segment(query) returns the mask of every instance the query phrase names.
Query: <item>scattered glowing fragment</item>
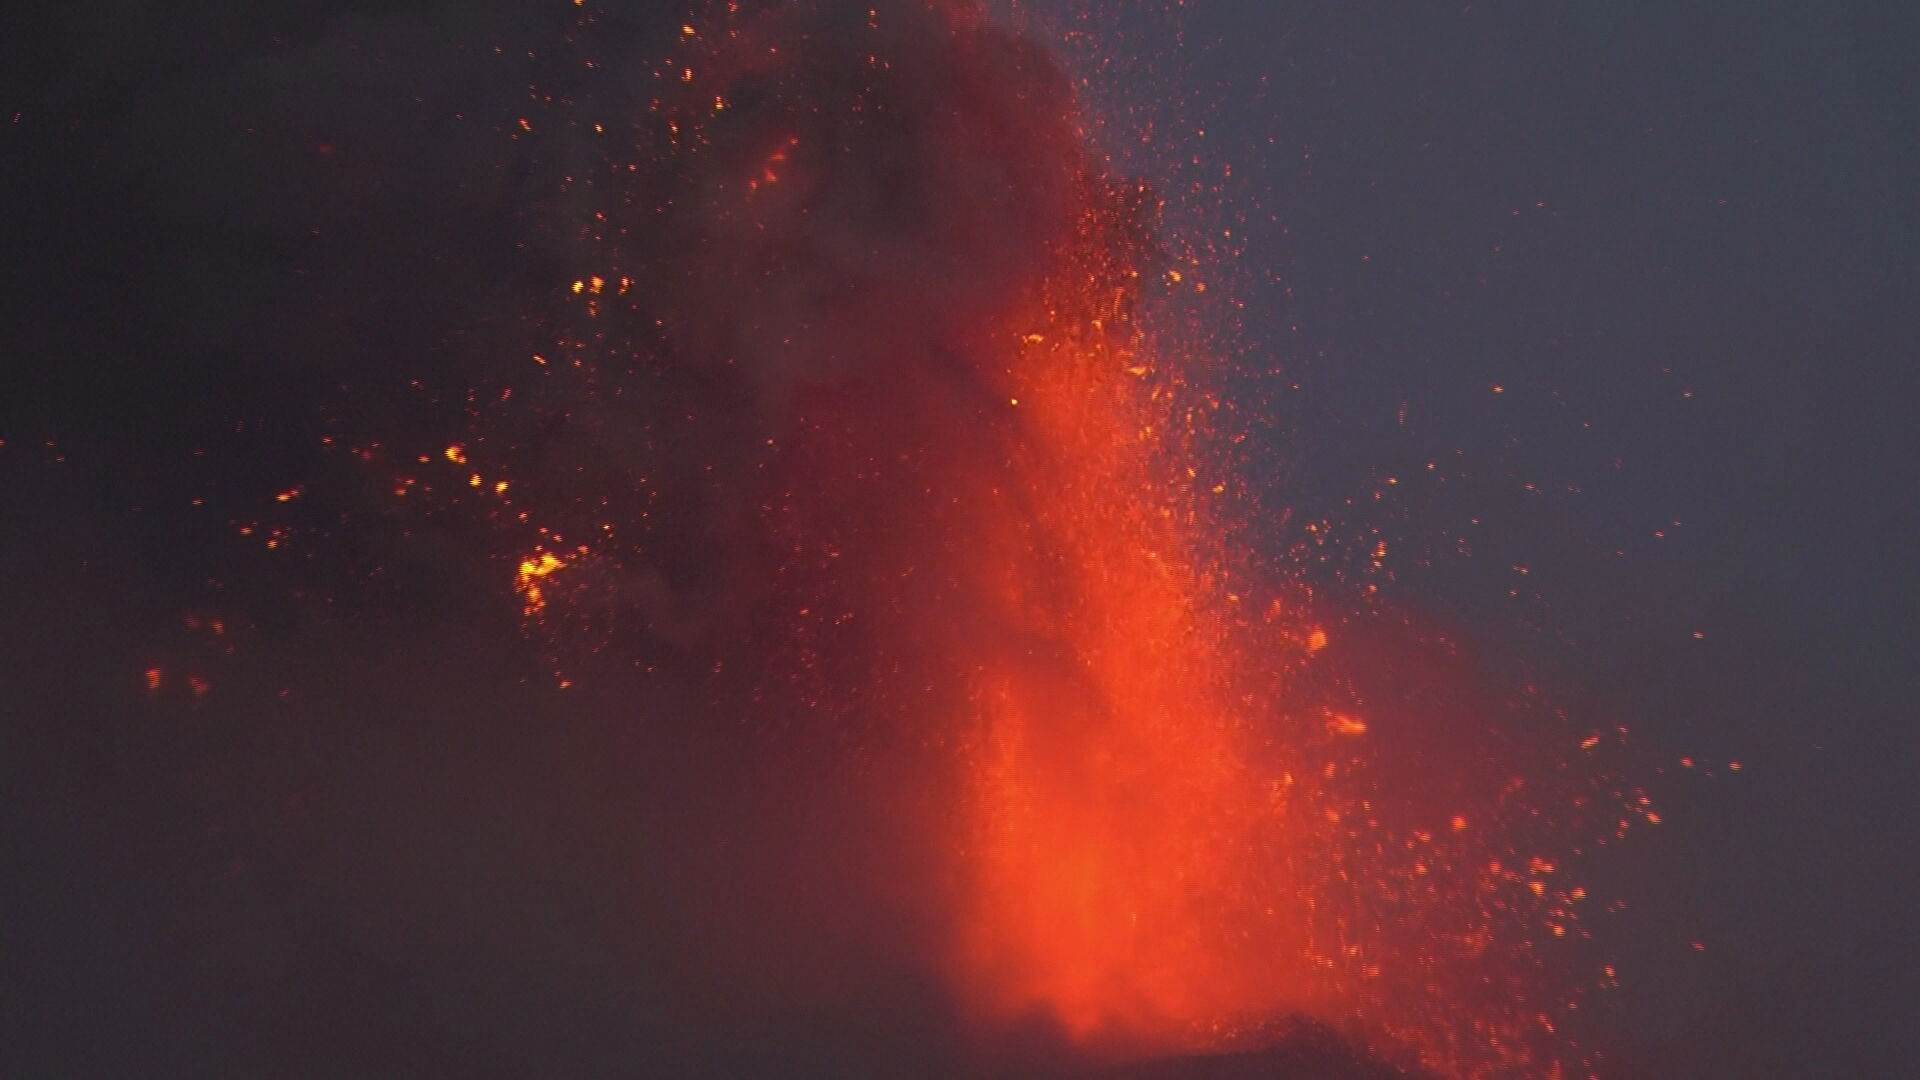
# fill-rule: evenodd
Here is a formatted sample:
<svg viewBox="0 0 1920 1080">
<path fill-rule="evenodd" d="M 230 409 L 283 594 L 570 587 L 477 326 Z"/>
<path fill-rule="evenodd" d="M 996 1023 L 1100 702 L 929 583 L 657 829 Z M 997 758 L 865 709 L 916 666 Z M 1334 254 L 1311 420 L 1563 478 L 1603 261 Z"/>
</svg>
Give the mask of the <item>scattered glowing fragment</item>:
<svg viewBox="0 0 1920 1080">
<path fill-rule="evenodd" d="M 539 582 L 566 567 L 566 563 L 551 552 L 540 552 L 521 561 L 518 568 L 515 585 L 523 598 L 523 614 L 529 617 L 537 617 L 546 610 L 546 597 Z"/>
<path fill-rule="evenodd" d="M 1327 722 L 1327 729 L 1332 734 L 1349 737 L 1364 735 L 1368 729 L 1366 723 L 1360 719 L 1347 713 L 1334 712 L 1330 715 Z"/>
</svg>

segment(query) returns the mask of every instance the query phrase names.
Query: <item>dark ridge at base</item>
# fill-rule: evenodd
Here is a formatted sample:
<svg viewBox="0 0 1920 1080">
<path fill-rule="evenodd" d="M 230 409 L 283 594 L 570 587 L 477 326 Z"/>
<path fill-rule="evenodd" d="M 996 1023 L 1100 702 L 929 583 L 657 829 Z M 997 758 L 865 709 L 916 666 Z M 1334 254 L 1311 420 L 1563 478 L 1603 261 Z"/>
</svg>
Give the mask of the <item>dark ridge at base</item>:
<svg viewBox="0 0 1920 1080">
<path fill-rule="evenodd" d="M 1389 1064 L 1329 1026 L 1308 1020 L 1296 1020 L 1277 1026 L 1259 1048 L 1157 1059 L 1104 1068 L 1086 1075 L 1101 1080 L 1319 1080 L 1398 1080 L 1430 1076 L 1422 1069 Z"/>
</svg>

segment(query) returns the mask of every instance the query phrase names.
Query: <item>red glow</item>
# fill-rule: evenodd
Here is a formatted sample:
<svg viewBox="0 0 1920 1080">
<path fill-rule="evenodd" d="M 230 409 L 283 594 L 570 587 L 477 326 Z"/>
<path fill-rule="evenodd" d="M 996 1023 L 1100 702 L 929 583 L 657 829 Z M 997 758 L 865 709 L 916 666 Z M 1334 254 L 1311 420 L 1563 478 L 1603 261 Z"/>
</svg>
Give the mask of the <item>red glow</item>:
<svg viewBox="0 0 1920 1080">
<path fill-rule="evenodd" d="M 1206 504 L 1221 488 L 1188 453 L 1204 426 L 1205 397 L 1138 377 L 1147 344 L 1129 314 L 1138 279 L 1123 201 L 1093 202 L 1078 236 L 1086 246 L 1046 287 L 1046 318 L 1022 329 L 1012 384 L 1019 404 L 1015 467 L 972 519 L 975 590 L 991 599 L 996 638 L 954 641 L 954 659 L 971 672 L 965 889 L 955 929 L 957 973 L 977 1009 L 1004 1022 L 1032 1012 L 1051 1017 L 1077 1039 L 1119 1044 L 1180 1045 L 1199 1024 L 1326 1004 L 1319 979 L 1277 959 L 1304 955 L 1309 936 L 1284 870 L 1290 839 L 1280 830 L 1291 780 L 1275 755 L 1258 756 L 1248 700 L 1234 698 L 1255 640 L 1227 586 L 1232 562 Z M 1365 724 L 1343 713 L 1329 730 L 1358 735 Z"/>
</svg>

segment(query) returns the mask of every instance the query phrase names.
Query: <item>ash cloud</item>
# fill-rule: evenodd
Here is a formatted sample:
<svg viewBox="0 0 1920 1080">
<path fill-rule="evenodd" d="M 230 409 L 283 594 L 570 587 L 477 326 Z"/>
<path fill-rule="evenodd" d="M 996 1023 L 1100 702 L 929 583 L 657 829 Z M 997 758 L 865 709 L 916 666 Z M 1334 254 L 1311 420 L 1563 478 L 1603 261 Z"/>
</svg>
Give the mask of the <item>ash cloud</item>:
<svg viewBox="0 0 1920 1080">
<path fill-rule="evenodd" d="M 862 4 L 801 5 L 770 11 L 717 49 L 691 91 L 668 99 L 668 114 L 703 113 L 710 99 L 725 101 L 725 109 L 703 119 L 665 198 L 663 237 L 641 246 L 652 257 L 685 262 L 661 268 L 668 283 L 665 310 L 684 323 L 689 355 L 742 365 L 758 389 L 773 392 L 891 369 L 979 363 L 980 333 L 1048 271 L 1050 250 L 1069 224 L 1079 153 L 1065 77 L 1039 47 L 982 25 L 960 5 L 893 4 L 875 8 Z"/>
<path fill-rule="evenodd" d="M 554 328 L 598 372 L 593 393 L 566 383 L 523 416 L 530 455 L 565 472 L 591 461 L 605 489 L 646 492 L 650 541 L 629 549 L 606 605 L 649 608 L 651 630 L 678 648 L 741 632 L 781 554 L 764 550 L 770 505 L 815 501 L 814 516 L 852 521 L 894 514 L 902 487 L 970 454 L 979 462 L 999 460 L 1010 312 L 1056 265 L 1056 249 L 1072 228 L 1085 171 L 1064 76 L 1040 47 L 983 24 L 968 4 L 775 4 L 686 42 L 672 63 L 642 64 L 590 108 L 622 118 L 609 149 L 591 148 L 566 201 L 586 241 L 567 250 L 579 276 L 603 271 L 612 295 Z"/>
</svg>

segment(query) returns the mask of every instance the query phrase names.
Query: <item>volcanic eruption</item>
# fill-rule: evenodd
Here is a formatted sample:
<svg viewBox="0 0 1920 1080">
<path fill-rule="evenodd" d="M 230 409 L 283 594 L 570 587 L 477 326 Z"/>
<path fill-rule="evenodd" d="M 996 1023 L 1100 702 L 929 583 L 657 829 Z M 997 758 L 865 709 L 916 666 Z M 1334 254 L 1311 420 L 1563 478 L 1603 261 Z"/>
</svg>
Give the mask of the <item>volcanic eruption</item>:
<svg viewBox="0 0 1920 1080">
<path fill-rule="evenodd" d="M 842 934 L 928 970 L 985 1044 L 1038 1022 L 1096 1059 L 1244 1045 L 1277 1018 L 1303 1014 L 1353 1021 L 1438 1069 L 1542 1066 L 1565 998 L 1538 987 L 1526 935 L 1570 922 L 1583 895 L 1542 854 L 1501 861 L 1487 821 L 1527 786 L 1488 776 L 1487 793 L 1396 792 L 1405 820 L 1391 820 L 1369 775 L 1370 726 L 1350 690 L 1313 671 L 1330 640 L 1311 590 L 1257 571 L 1245 535 L 1256 519 L 1233 469 L 1246 428 L 1224 411 L 1201 341 L 1154 328 L 1168 297 L 1205 293 L 1159 250 L 1159 196 L 1111 172 L 1087 135 L 1069 80 L 1045 49 L 992 25 L 967 2 L 820 3 L 717 8 L 685 23 L 677 50 L 654 69 L 644 108 L 573 183 L 583 260 L 532 383 L 477 423 L 472 442 L 515 461 L 522 522 L 539 530 L 519 560 L 518 585 L 565 686 L 583 655 L 616 656 L 703 702 L 689 715 L 635 719 L 755 732 L 741 752 L 782 799 L 806 806 L 748 847 L 833 869 L 827 895 L 771 919 L 791 935 Z M 779 892 L 754 859 L 730 871 Z M 1434 664 L 1402 648 L 1386 664 Z"/>
<path fill-rule="evenodd" d="M 1450 628 L 1397 609 L 1365 577 L 1324 573 L 1341 560 L 1378 572 L 1390 541 L 1273 505 L 1248 484 L 1248 449 L 1273 432 L 1230 392 L 1235 273 L 1173 243 L 1166 192 L 1115 167 L 1062 58 L 967 0 L 715 0 L 672 22 L 578 0 L 521 26 L 515 13 L 445 50 L 461 78 L 411 82 L 350 26 L 308 58 L 315 83 L 378 53 L 375 100 L 431 100 L 444 147 L 403 156 L 424 135 L 397 124 L 382 156 L 300 116 L 290 188 L 323 193 L 281 240 L 299 255 L 297 282 L 253 319 L 301 326 L 325 356 L 319 467 L 272 479 L 271 494 L 214 529 L 273 570 L 200 544 L 184 644 L 141 647 L 130 694 L 193 721 L 222 769 L 178 769 L 183 788 L 228 792 L 204 774 L 246 779 L 219 818 L 245 822 L 264 854 L 216 860 L 249 917 L 283 899 L 302 994 L 359 1001 L 361 1025 L 408 1045 L 438 1024 L 474 1063 L 494 1068 L 482 1032 L 543 1065 L 593 1038 L 542 1029 L 524 1000 L 546 994 L 607 1043 L 580 1071 L 646 1054 L 648 1069 L 1013 1072 L 1183 1068 L 1210 1054 L 1312 1074 L 1334 1063 L 1472 1075 L 1591 1070 L 1576 1015 L 1614 976 L 1587 940 L 1581 859 L 1658 815 L 1603 757 L 1625 732 L 1575 724 L 1543 693 L 1490 679 Z M 371 251 L 333 236 L 424 236 L 375 292 L 358 276 Z M 257 1022 L 330 1050 L 334 1034 L 288 1007 Z M 361 369 L 337 357 L 390 323 L 408 336 Z M 494 281 L 448 250 L 511 251 L 514 274 Z M 437 371 L 390 370 L 424 340 Z"/>
</svg>

